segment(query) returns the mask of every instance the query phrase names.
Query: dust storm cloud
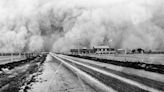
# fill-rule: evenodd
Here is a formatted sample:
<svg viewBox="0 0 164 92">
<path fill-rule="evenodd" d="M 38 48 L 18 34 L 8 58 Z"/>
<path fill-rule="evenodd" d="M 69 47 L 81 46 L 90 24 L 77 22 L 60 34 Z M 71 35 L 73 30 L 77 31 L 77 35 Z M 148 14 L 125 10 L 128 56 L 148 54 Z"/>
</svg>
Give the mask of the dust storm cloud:
<svg viewBox="0 0 164 92">
<path fill-rule="evenodd" d="M 134 48 L 153 49 L 164 50 L 164 6 L 163 8 L 164 0 L 88 0 L 26 0 L 1 0 L 0 3 L 0 52 L 12 52 L 35 51 L 56 51 L 58 52 L 69 51 L 70 48 L 77 48 L 78 46 L 81 48 L 89 48 L 96 45 L 109 45 L 116 48 Z"/>
</svg>

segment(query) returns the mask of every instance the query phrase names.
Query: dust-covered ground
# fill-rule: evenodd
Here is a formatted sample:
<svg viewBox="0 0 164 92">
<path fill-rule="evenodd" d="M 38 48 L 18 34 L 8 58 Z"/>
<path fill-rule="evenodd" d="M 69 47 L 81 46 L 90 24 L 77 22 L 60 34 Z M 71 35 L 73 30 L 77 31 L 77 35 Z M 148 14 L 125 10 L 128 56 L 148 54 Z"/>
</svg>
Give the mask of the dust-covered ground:
<svg viewBox="0 0 164 92">
<path fill-rule="evenodd" d="M 43 73 L 37 77 L 41 81 L 33 83 L 31 89 L 27 91 L 30 92 L 95 92 L 94 88 L 92 88 L 83 81 L 80 78 L 80 77 L 64 66 L 61 62 L 54 58 L 49 55 L 48 56 L 44 64 L 43 65 L 44 69 L 43 67 Z"/>
<path fill-rule="evenodd" d="M 26 59 L 15 62 L 11 62 L 6 64 L 1 64 L 0 67 L 0 92 L 27 92 L 28 89 L 29 91 L 32 82 L 36 82 L 36 76 L 37 76 L 41 73 L 42 69 L 42 65 L 45 60 L 46 56 L 47 55 L 42 55 L 38 56 L 32 57 Z"/>
<path fill-rule="evenodd" d="M 91 87 L 86 83 L 75 73 L 74 73 L 62 64 L 61 62 L 54 58 L 50 55 L 41 55 L 43 56 L 38 56 L 25 59 L 26 60 L 21 60 L 17 62 L 13 62 L 5 64 L 1 64 L 0 67 L 0 92 L 95 92 L 94 88 Z"/>
</svg>

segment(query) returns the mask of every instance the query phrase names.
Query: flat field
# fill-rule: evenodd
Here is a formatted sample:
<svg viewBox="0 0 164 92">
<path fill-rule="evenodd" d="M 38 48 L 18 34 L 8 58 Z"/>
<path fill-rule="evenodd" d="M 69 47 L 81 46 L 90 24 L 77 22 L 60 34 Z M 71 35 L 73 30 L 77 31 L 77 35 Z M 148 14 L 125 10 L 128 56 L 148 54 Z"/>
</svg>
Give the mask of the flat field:
<svg viewBox="0 0 164 92">
<path fill-rule="evenodd" d="M 94 57 L 106 59 L 116 60 L 120 61 L 124 61 L 137 62 L 142 62 L 149 63 L 153 64 L 151 63 L 156 64 L 163 64 L 164 66 L 164 54 L 106 54 L 104 55 L 90 55 L 88 56 Z"/>
<path fill-rule="evenodd" d="M 0 64 L 3 64 L 11 62 L 16 61 L 23 59 L 25 59 L 25 57 L 21 56 L 0 56 Z"/>
</svg>

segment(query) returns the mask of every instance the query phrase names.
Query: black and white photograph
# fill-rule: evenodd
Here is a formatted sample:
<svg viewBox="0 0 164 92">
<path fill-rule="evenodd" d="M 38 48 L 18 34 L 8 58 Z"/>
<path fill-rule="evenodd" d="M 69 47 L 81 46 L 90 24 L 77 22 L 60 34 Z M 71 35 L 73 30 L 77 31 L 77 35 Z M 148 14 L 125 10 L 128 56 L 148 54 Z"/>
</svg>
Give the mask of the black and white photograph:
<svg viewBox="0 0 164 92">
<path fill-rule="evenodd" d="M 0 0 L 0 92 L 164 92 L 164 0 Z"/>
</svg>

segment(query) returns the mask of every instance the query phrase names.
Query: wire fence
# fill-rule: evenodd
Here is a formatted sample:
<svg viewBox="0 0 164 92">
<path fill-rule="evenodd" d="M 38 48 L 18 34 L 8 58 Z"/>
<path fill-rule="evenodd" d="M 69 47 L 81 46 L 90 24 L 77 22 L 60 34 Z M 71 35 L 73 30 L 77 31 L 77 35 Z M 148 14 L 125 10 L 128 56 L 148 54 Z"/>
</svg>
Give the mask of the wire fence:
<svg viewBox="0 0 164 92">
<path fill-rule="evenodd" d="M 15 56 L 11 55 L 12 56 L 0 56 L 0 64 L 4 64 L 15 61 L 18 61 L 26 58 L 26 56 L 22 55 Z"/>
</svg>

